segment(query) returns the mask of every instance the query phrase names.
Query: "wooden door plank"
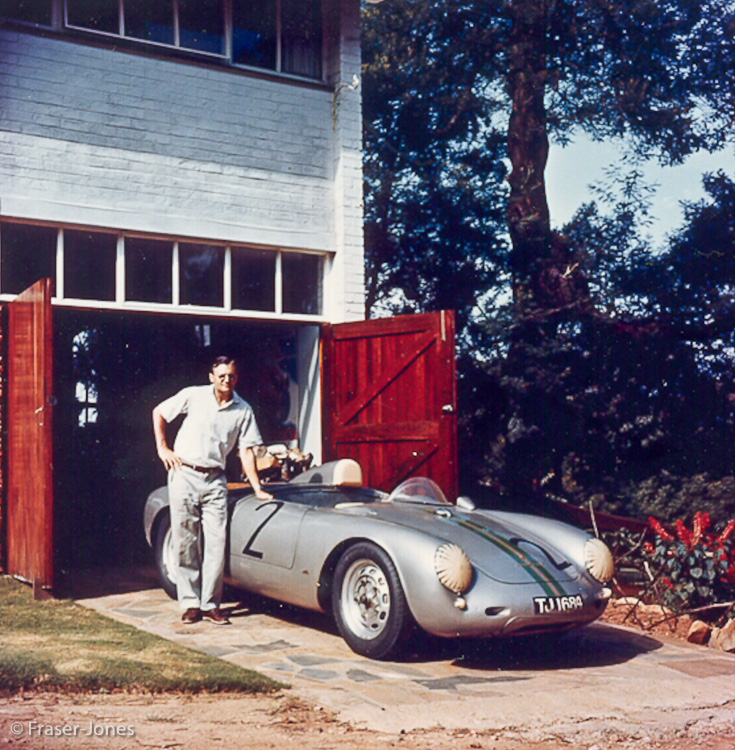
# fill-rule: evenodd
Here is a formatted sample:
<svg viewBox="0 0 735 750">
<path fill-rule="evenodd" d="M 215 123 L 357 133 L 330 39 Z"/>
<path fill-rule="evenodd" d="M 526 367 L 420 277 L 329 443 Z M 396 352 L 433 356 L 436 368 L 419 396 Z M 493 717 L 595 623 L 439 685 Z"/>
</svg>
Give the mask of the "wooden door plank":
<svg viewBox="0 0 735 750">
<path fill-rule="evenodd" d="M 459 484 L 457 475 L 455 317 L 452 311 L 437 312 L 325 326 L 322 342 L 322 378 L 324 459 L 329 460 L 342 457 L 354 458 L 362 463 L 366 484 L 390 491 L 397 482 L 417 472 L 436 480 L 449 497 L 457 497 Z"/>
<path fill-rule="evenodd" d="M 52 455 L 53 423 L 52 393 L 53 373 L 53 324 L 51 303 L 52 281 L 44 278 L 9 303 L 8 363 L 8 573 L 33 584 L 36 592 L 52 589 L 54 579 L 53 560 L 53 459 Z"/>
<path fill-rule="evenodd" d="M 340 410 L 340 420 L 344 423 L 348 423 L 379 395 L 382 391 L 425 352 L 435 341 L 437 336 L 432 332 L 424 333 L 413 342 L 411 348 L 405 350 L 397 356 L 392 364 L 383 370 L 380 376 L 368 382 L 354 398 Z"/>
<path fill-rule="evenodd" d="M 420 422 L 405 422 L 371 423 L 358 425 L 336 426 L 336 437 L 341 443 L 348 442 L 374 442 L 397 441 L 407 441 L 431 439 L 435 441 L 439 439 L 439 428 L 436 422 L 428 421 Z"/>
</svg>

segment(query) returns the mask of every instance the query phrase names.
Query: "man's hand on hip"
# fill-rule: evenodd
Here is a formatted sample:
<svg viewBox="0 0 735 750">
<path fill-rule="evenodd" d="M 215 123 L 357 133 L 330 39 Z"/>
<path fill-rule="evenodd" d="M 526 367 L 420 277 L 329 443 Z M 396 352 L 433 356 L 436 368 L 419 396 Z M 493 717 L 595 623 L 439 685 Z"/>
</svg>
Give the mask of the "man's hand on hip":
<svg viewBox="0 0 735 750">
<path fill-rule="evenodd" d="M 176 469 L 180 468 L 182 464 L 181 458 L 177 455 L 172 450 L 164 446 L 158 447 L 158 456 L 163 463 L 167 470 Z"/>
</svg>

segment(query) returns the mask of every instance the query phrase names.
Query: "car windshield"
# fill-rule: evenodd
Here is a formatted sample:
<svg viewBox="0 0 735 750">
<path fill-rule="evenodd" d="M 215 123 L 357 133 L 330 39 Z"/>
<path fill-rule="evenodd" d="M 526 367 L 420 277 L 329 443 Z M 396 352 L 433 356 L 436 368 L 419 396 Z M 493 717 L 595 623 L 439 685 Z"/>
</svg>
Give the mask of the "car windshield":
<svg viewBox="0 0 735 750">
<path fill-rule="evenodd" d="M 450 504 L 443 492 L 436 482 L 430 479 L 421 477 L 415 477 L 409 479 L 398 485 L 388 498 L 387 502 L 424 504 L 431 505 L 448 505 Z"/>
</svg>

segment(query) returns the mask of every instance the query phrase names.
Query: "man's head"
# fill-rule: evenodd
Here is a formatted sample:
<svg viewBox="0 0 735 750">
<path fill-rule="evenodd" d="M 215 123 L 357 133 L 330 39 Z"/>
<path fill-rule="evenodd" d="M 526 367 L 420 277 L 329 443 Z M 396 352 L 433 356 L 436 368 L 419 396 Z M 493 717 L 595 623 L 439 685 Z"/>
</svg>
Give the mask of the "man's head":
<svg viewBox="0 0 735 750">
<path fill-rule="evenodd" d="M 209 377 L 210 381 L 214 386 L 215 393 L 218 399 L 222 401 L 228 401 L 232 398 L 232 394 L 238 379 L 237 365 L 234 359 L 226 356 L 219 356 L 212 363 Z"/>
</svg>

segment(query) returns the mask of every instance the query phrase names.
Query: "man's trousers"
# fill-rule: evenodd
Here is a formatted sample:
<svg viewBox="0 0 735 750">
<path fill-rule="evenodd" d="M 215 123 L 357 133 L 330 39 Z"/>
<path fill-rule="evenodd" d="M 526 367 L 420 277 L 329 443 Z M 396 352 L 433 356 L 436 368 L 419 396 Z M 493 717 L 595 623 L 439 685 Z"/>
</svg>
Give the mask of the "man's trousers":
<svg viewBox="0 0 735 750">
<path fill-rule="evenodd" d="M 224 471 L 200 472 L 185 466 L 169 471 L 168 484 L 172 534 L 176 561 L 176 578 L 178 598 L 181 609 L 198 608 L 206 611 L 218 608 L 221 603 L 226 544 L 227 506 L 227 479 Z"/>
</svg>

